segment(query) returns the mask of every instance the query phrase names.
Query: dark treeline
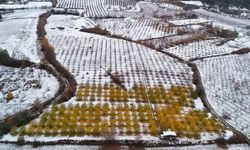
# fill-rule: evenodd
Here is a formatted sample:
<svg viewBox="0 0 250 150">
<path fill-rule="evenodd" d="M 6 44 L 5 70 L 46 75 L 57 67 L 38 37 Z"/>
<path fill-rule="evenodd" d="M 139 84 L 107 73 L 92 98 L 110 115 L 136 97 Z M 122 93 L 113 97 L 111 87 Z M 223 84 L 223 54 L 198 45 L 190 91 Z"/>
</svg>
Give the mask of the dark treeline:
<svg viewBox="0 0 250 150">
<path fill-rule="evenodd" d="M 248 0 L 202 0 L 203 2 L 211 5 L 218 5 L 222 7 L 227 7 L 231 5 L 243 7 L 250 8 L 250 1 Z"/>
<path fill-rule="evenodd" d="M 27 60 L 18 60 L 11 57 L 9 55 L 7 51 L 8 50 L 4 50 L 0 49 L 0 65 L 2 65 L 10 67 L 27 67 L 32 65 L 35 64 Z"/>
<path fill-rule="evenodd" d="M 8 1 L 6 0 L 0 0 L 0 4 L 6 3 Z"/>
</svg>

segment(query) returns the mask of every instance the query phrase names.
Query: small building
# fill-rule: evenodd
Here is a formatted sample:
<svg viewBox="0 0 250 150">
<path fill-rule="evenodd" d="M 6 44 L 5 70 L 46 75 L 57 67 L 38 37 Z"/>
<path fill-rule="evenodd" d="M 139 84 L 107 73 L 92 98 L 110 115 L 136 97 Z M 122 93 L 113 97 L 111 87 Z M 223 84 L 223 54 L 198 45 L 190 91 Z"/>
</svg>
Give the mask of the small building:
<svg viewBox="0 0 250 150">
<path fill-rule="evenodd" d="M 175 135 L 177 134 L 173 131 L 167 130 L 169 131 L 163 131 L 161 135 L 160 134 L 160 139 L 164 140 L 167 139 L 175 139 L 177 135 Z"/>
</svg>

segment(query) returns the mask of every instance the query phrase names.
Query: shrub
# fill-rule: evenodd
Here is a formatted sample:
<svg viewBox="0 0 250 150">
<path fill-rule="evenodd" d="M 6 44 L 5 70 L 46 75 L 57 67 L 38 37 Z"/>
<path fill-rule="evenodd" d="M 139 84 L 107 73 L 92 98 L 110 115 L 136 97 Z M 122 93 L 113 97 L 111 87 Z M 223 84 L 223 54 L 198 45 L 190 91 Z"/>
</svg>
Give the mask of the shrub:
<svg viewBox="0 0 250 150">
<path fill-rule="evenodd" d="M 158 130 L 156 125 L 154 124 L 150 125 L 150 129 L 149 127 L 150 131 L 150 134 L 154 136 L 156 136 L 158 134 Z"/>
<path fill-rule="evenodd" d="M 76 99 L 77 101 L 81 101 L 82 99 L 82 95 L 83 97 L 81 90 L 78 90 L 76 94 Z"/>
<path fill-rule="evenodd" d="M 112 128 L 116 126 L 116 119 L 112 118 L 110 120 L 110 127 Z"/>
<path fill-rule="evenodd" d="M 24 145 L 25 141 L 23 136 L 19 136 L 17 142 L 18 145 L 20 146 Z"/>
<path fill-rule="evenodd" d="M 6 96 L 6 100 L 9 102 L 10 101 L 14 98 L 13 93 L 10 91 L 8 91 Z"/>
<path fill-rule="evenodd" d="M 19 131 L 19 135 L 22 136 L 26 133 L 26 129 L 23 125 L 22 127 L 20 127 Z"/>
<path fill-rule="evenodd" d="M 18 134 L 17 129 L 17 127 L 16 126 L 12 126 L 11 129 L 10 133 L 12 136 L 16 136 Z"/>
<path fill-rule="evenodd" d="M 42 103 L 39 99 L 36 99 L 34 103 L 32 104 L 33 108 L 37 109 L 39 112 L 43 112 L 44 107 Z"/>
</svg>

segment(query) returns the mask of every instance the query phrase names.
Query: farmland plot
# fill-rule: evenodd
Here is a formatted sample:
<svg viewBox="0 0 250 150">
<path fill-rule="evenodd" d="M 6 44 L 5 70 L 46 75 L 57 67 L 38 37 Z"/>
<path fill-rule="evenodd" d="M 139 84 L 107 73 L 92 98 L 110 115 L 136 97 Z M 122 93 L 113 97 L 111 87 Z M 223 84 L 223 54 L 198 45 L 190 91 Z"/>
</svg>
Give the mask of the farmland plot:
<svg viewBox="0 0 250 150">
<path fill-rule="evenodd" d="M 72 72 L 78 79 L 78 83 L 85 81 L 93 81 L 97 84 L 101 83 L 103 85 L 102 80 L 110 77 L 105 77 L 105 70 L 111 69 L 113 74 L 118 73 L 125 82 L 126 86 L 129 88 L 133 87 L 133 83 L 138 83 L 145 78 L 149 86 L 159 85 L 160 83 L 164 84 L 165 88 L 169 88 L 172 84 L 181 85 L 185 85 L 189 86 L 192 85 L 192 76 L 191 69 L 187 66 L 183 64 L 177 62 L 177 60 L 165 56 L 157 52 L 143 46 L 135 44 L 122 40 L 118 40 L 109 38 L 101 37 L 88 37 L 58 36 L 53 36 L 53 35 L 48 37 L 54 46 L 55 46 L 58 60 Z M 93 75 L 97 75 L 96 79 L 91 76 Z M 102 69 L 101 66 L 104 68 L 106 69 Z M 140 75 L 141 73 L 144 77 Z"/>
<path fill-rule="evenodd" d="M 191 10 L 200 17 L 204 18 L 208 18 L 209 20 L 213 21 L 214 24 L 218 26 L 218 25 L 222 27 L 222 28 L 226 28 L 233 31 L 236 30 L 240 29 L 242 27 L 250 25 L 250 21 L 246 19 L 242 19 L 231 17 L 227 15 L 224 15 L 212 12 L 202 9 L 194 9 L 196 10 Z"/>
<path fill-rule="evenodd" d="M 227 44 L 232 47 L 246 48 L 250 48 L 250 36 L 243 32 L 243 35 L 239 36 L 233 40 L 228 42 Z"/>
<path fill-rule="evenodd" d="M 104 4 L 108 6 L 114 6 L 125 7 L 126 8 L 135 6 L 137 2 L 141 1 L 139 0 L 104 0 Z"/>
<path fill-rule="evenodd" d="M 190 106 L 193 101 L 190 91 L 192 88 L 172 86 L 170 90 L 165 91 L 163 87 L 159 87 L 151 88 L 152 92 L 158 92 L 167 96 L 174 96 L 163 102 L 159 102 L 165 98 L 156 97 L 157 101 L 159 107 L 154 107 L 157 116 L 153 116 L 152 110 L 147 100 L 146 91 L 143 84 L 138 85 L 128 93 L 117 87 L 112 84 L 109 86 L 82 84 L 79 88 L 77 94 L 77 101 L 82 102 L 80 103 L 55 105 L 45 112 L 40 118 L 33 121 L 29 125 L 18 128 L 20 129 L 13 128 L 11 134 L 12 136 L 21 135 L 19 136 L 28 135 L 27 140 L 32 140 L 33 135 L 39 141 L 39 136 L 44 135 L 43 139 L 47 137 L 51 140 L 68 139 L 75 138 L 72 136 L 77 136 L 77 140 L 95 140 L 124 139 L 137 140 L 139 135 L 141 140 L 158 140 L 157 136 L 159 132 L 169 129 L 177 132 L 178 137 L 199 138 L 207 133 L 211 133 L 210 137 L 218 137 L 217 133 L 221 133 L 221 127 L 214 118 L 208 117 L 206 111 L 197 110 Z M 104 102 L 100 99 L 103 93 L 108 93 Z M 88 95 L 85 94 L 96 95 L 91 101 L 87 100 Z M 155 121 L 154 117 L 158 118 L 159 124 L 159 129 Z M 182 96 L 178 95 L 179 91 L 180 92 L 185 95 Z M 135 102 L 133 102 L 134 97 L 137 97 Z M 184 104 L 186 112 L 183 112 Z M 191 111 L 186 111 L 188 107 Z M 163 120 L 168 120 L 167 122 Z"/>
<path fill-rule="evenodd" d="M 0 24 L 0 29 L 1 27 L 0 33 L 1 37 L 0 38 L 0 48 L 5 49 L 7 50 L 10 56 L 15 58 L 18 59 L 27 59 L 34 62 L 39 63 L 41 57 L 38 51 L 37 44 L 36 30 L 37 18 L 39 14 L 46 11 L 46 9 L 33 9 L 29 10 L 15 10 L 15 12 L 8 14 L 4 14 L 3 16 L 3 20 Z"/>
<path fill-rule="evenodd" d="M 164 2 L 164 3 L 157 4 L 159 5 L 159 7 L 169 10 L 174 11 L 183 11 L 183 8 L 181 7 L 176 5 L 170 4 Z M 157 1 L 159 0 L 155 0 Z"/>
<path fill-rule="evenodd" d="M 0 66 L 0 104 L 1 108 L 0 113 L 0 119 L 2 119 L 7 116 L 16 112 L 20 111 L 20 110 L 29 108 L 36 100 L 43 102 L 53 97 L 53 96 L 56 92 L 58 88 L 58 83 L 56 79 L 49 74 L 47 72 L 36 69 L 28 68 L 23 69 L 13 68 L 2 66 Z"/>
<path fill-rule="evenodd" d="M 84 10 L 82 11 L 81 11 L 85 17 L 96 18 L 113 17 L 119 17 L 121 16 L 117 13 L 113 11 L 109 10 L 107 10 L 104 4 L 103 0 L 60 0 L 57 6 L 58 8 L 62 8 L 73 9 Z"/>
<path fill-rule="evenodd" d="M 225 54 L 227 54 L 240 49 L 240 47 L 230 47 L 227 43 L 220 46 L 217 46 L 219 39 L 214 39 L 216 40 L 211 40 L 199 41 L 187 44 L 188 45 L 180 45 L 166 49 L 164 50 L 166 51 L 183 58 L 184 59 L 189 60 L 194 59 L 207 57 L 211 56 L 215 56 Z"/>
<path fill-rule="evenodd" d="M 246 136 L 250 137 L 250 125 L 249 127 L 250 121 L 250 107 L 249 103 L 250 97 L 249 89 L 250 83 L 249 73 L 250 69 L 249 67 L 250 61 L 250 54 L 244 55 L 235 55 L 206 59 L 202 61 L 195 61 L 195 62 L 200 70 L 208 99 L 215 111 L 223 117 L 232 125 L 237 129 L 244 133 Z"/>
<path fill-rule="evenodd" d="M 108 31 L 110 31 L 112 35 L 114 35 L 129 39 L 136 40 L 150 39 L 153 38 L 168 36 L 177 34 L 177 28 L 170 28 L 168 24 L 163 22 L 140 18 L 127 18 L 123 19 L 119 19 L 113 20 L 110 19 L 100 20 L 98 24 L 100 24 L 101 28 L 105 29 Z"/>
<path fill-rule="evenodd" d="M 83 28 L 92 28 L 96 26 L 96 24 L 92 19 L 80 17 L 81 16 L 65 15 L 53 15 L 49 17 L 47 21 L 49 22 L 46 26 L 46 31 L 50 33 L 56 33 L 54 34 L 63 33 L 67 33 L 67 35 L 72 34 L 72 35 L 79 34 L 80 34 L 79 30 Z"/>
<path fill-rule="evenodd" d="M 171 23 L 178 26 L 189 25 L 198 24 L 211 22 L 209 20 L 201 18 L 197 18 L 199 19 L 188 19 L 180 20 L 168 21 Z"/>
<path fill-rule="evenodd" d="M 24 9 L 36 9 L 40 8 L 43 9 L 47 8 L 51 8 L 52 5 L 51 2 L 29 2 L 26 4 L 2 4 L 0 5 L 0 9 L 5 10 L 9 10 Z"/>
<path fill-rule="evenodd" d="M 208 134 L 214 139 L 220 136 L 222 129 L 218 122 L 205 111 L 202 102 L 199 108 L 196 103 L 200 101 L 196 96 L 192 82 L 192 73 L 191 68 L 173 58 L 164 55 L 146 47 L 126 41 L 88 34 L 82 33 L 83 36 L 48 35 L 49 39 L 54 46 L 57 54 L 57 59 L 74 74 L 79 85 L 75 97 L 65 104 L 58 105 L 54 105 L 49 109 L 39 118 L 33 121 L 28 125 L 17 129 L 13 127 L 11 135 L 17 137 L 16 135 L 23 136 L 30 140 L 39 140 L 39 136 L 44 135 L 51 140 L 68 139 L 73 139 L 76 135 L 78 140 L 87 140 L 91 139 L 96 140 L 114 139 L 119 140 L 130 139 L 135 140 L 139 137 L 144 140 L 158 140 L 158 136 L 161 131 L 170 130 L 175 131 L 180 138 L 184 137 L 200 139 Z M 110 72 L 121 80 L 120 85 L 110 76 L 106 75 Z M 173 122 L 166 122 L 162 120 L 180 120 Z M 198 123 L 202 118 L 204 122 Z M 159 125 L 156 121 L 160 121 Z"/>
</svg>

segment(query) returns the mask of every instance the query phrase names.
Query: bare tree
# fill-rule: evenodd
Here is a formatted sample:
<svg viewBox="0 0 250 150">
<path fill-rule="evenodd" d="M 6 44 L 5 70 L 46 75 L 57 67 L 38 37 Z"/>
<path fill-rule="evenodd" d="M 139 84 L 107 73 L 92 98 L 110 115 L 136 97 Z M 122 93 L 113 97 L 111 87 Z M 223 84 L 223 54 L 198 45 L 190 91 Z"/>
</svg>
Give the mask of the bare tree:
<svg viewBox="0 0 250 150">
<path fill-rule="evenodd" d="M 124 82 L 121 78 L 121 76 L 117 74 L 113 74 L 111 73 L 111 69 L 107 70 L 106 70 L 101 66 L 102 69 L 106 72 L 109 77 L 110 75 L 110 77 L 115 84 L 119 85 L 122 89 L 127 90 L 124 84 L 123 85 Z"/>
<path fill-rule="evenodd" d="M 37 98 L 33 104 L 31 105 L 40 112 L 43 112 L 44 107 L 43 106 L 42 102 L 40 101 L 41 100 Z"/>
</svg>

